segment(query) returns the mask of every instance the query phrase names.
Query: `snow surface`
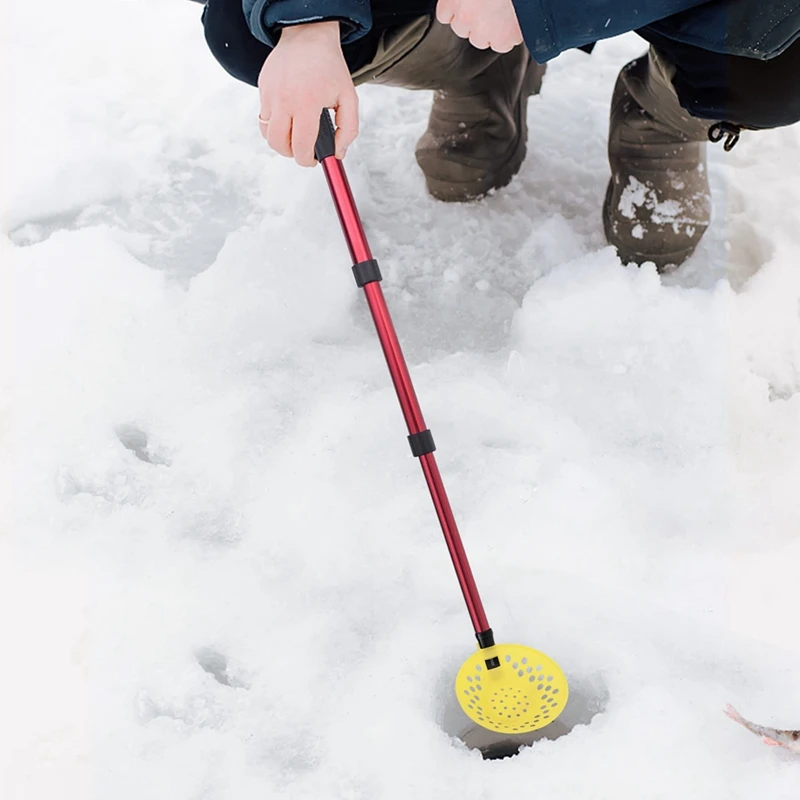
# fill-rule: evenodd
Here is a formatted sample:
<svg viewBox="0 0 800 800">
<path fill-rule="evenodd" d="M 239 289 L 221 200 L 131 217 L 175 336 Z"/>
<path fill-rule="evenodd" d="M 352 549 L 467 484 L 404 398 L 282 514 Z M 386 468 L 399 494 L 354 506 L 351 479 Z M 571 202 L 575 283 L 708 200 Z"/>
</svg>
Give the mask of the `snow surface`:
<svg viewBox="0 0 800 800">
<path fill-rule="evenodd" d="M 500 638 L 535 645 L 560 661 L 573 682 L 569 735 L 538 743 L 510 761 L 486 761 L 464 745 L 450 682 L 474 641 L 425 487 L 404 440 L 405 431 L 319 169 L 305 171 L 269 152 L 257 133 L 255 93 L 227 78 L 204 48 L 196 5 L 182 0 L 40 0 L 3 7 L 3 163 L 0 404 L 2 677 L 0 788 L 3 798 L 132 800 L 477 798 L 796 799 L 800 794 L 800 761 L 765 748 L 721 714 L 728 700 L 761 724 L 800 726 L 800 509 L 800 233 L 800 129 L 748 135 L 730 156 L 714 149 L 715 226 L 695 257 L 673 277 L 621 266 L 603 239 L 599 211 L 606 183 L 605 130 L 609 98 L 618 69 L 644 46 L 632 35 L 556 61 L 530 111 L 531 153 L 518 180 L 494 197 L 467 207 L 444 206 L 426 197 L 412 149 L 426 122 L 429 95 L 372 87 L 362 90 L 362 136 L 348 156 L 348 169 L 418 389 L 489 615 Z"/>
</svg>

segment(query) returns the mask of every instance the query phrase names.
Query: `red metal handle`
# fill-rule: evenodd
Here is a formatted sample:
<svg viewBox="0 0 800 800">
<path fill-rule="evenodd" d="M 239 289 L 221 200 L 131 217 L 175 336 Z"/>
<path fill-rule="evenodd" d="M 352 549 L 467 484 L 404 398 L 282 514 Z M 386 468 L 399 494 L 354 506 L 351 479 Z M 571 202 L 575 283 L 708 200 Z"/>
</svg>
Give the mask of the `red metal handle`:
<svg viewBox="0 0 800 800">
<path fill-rule="evenodd" d="M 492 635 L 434 455 L 429 453 L 420 456 L 421 465 L 437 514 L 478 641 L 483 648 L 493 644 Z M 424 419 L 384 296 L 379 282 L 369 282 L 363 288 L 410 435 L 418 434 L 426 430 Z M 357 264 L 373 259 L 342 162 L 329 155 L 321 161 L 353 262 Z"/>
</svg>

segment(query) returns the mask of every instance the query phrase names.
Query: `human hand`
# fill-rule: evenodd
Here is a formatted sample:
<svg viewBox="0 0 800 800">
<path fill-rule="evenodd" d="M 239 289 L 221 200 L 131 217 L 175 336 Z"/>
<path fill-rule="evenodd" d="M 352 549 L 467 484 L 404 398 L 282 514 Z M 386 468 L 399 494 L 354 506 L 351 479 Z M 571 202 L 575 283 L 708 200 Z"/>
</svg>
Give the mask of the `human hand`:
<svg viewBox="0 0 800 800">
<path fill-rule="evenodd" d="M 437 18 L 441 23 L 450 25 L 454 33 L 461 38 L 468 39 L 473 46 L 479 49 L 489 49 L 501 53 L 507 52 L 524 41 L 512 0 L 438 0 L 436 11 Z"/>
<path fill-rule="evenodd" d="M 326 108 L 335 108 L 336 136 L 336 157 L 341 159 L 358 134 L 358 97 L 341 49 L 339 21 L 303 24 L 283 29 L 278 43 L 263 65 L 258 82 L 261 100 L 259 127 L 270 147 L 282 155 L 293 158 L 302 166 L 312 167 L 316 163 L 314 148 L 319 131 L 321 111 Z"/>
</svg>

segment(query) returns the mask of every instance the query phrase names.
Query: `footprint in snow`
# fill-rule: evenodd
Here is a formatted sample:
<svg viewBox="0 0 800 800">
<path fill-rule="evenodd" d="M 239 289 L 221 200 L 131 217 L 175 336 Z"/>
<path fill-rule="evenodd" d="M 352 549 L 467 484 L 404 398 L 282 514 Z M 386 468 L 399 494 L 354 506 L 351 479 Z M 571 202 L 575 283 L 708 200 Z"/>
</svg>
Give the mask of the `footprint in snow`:
<svg viewBox="0 0 800 800">
<path fill-rule="evenodd" d="M 195 658 L 198 664 L 205 672 L 213 677 L 220 684 L 232 688 L 237 688 L 250 689 L 249 685 L 238 676 L 231 674 L 227 657 L 222 653 L 210 647 L 203 647 L 196 651 Z"/>
<path fill-rule="evenodd" d="M 121 444 L 128 450 L 138 459 L 143 462 L 155 465 L 169 466 L 169 461 L 161 455 L 154 452 L 150 446 L 148 434 L 137 426 L 132 424 L 120 424 L 115 429 L 115 433 Z"/>
</svg>

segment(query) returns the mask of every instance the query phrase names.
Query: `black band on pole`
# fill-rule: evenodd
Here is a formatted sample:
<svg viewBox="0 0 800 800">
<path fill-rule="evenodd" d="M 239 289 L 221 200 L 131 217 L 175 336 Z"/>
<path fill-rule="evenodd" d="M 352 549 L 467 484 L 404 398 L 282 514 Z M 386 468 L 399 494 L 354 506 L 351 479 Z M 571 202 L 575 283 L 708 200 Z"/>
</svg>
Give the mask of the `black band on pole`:
<svg viewBox="0 0 800 800">
<path fill-rule="evenodd" d="M 372 259 L 355 264 L 352 268 L 356 282 L 359 288 L 362 288 L 369 283 L 382 281 L 382 277 L 377 260 Z"/>
<path fill-rule="evenodd" d="M 482 649 L 490 648 L 495 646 L 495 641 L 493 631 L 490 627 L 487 630 L 477 633 L 476 636 L 479 646 Z M 492 670 L 500 667 L 500 658 L 494 655 L 493 657 L 486 659 L 485 662 L 487 669 Z"/>
<path fill-rule="evenodd" d="M 412 453 L 417 458 L 434 452 L 436 448 L 432 434 L 430 430 L 427 429 L 415 434 L 409 435 L 408 439 L 411 447 Z"/>
</svg>

